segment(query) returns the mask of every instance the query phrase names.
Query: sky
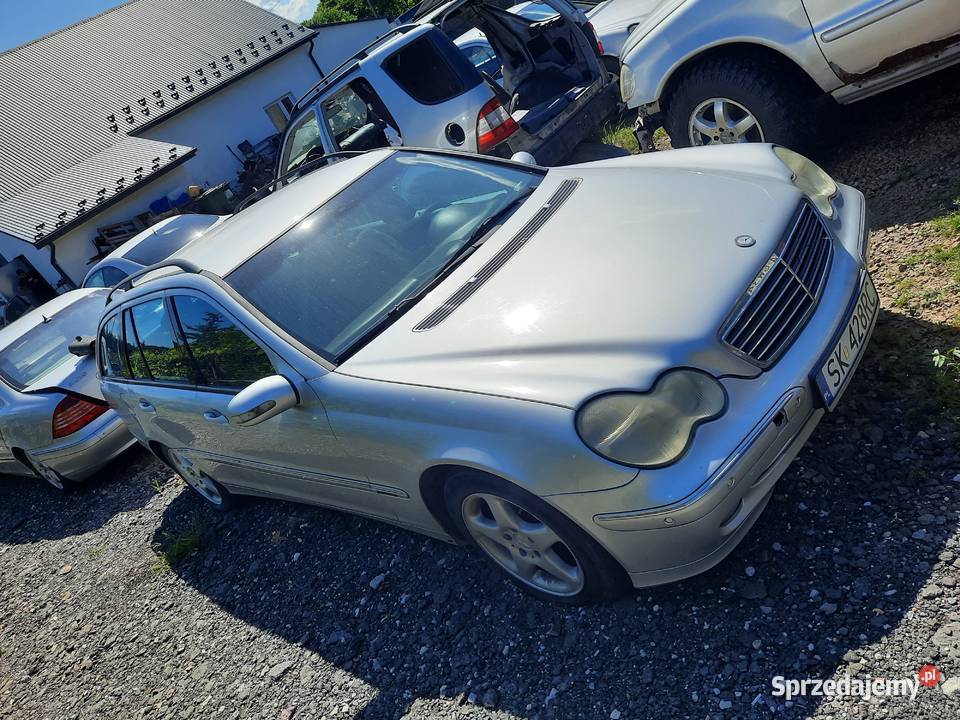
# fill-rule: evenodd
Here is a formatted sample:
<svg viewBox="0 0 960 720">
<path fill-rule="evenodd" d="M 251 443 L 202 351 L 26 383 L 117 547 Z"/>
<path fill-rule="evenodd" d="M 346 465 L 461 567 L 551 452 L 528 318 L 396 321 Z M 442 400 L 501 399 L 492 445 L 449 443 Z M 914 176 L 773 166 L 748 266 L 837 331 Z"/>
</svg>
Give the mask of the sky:
<svg viewBox="0 0 960 720">
<path fill-rule="evenodd" d="M 0 8 L 3 14 L 3 21 L 0 25 L 0 52 L 18 46 L 121 4 L 121 0 L 34 0 L 27 2 L 16 0 L 0 0 Z M 291 20 L 302 21 L 313 15 L 318 0 L 250 0 L 256 4 Z"/>
</svg>

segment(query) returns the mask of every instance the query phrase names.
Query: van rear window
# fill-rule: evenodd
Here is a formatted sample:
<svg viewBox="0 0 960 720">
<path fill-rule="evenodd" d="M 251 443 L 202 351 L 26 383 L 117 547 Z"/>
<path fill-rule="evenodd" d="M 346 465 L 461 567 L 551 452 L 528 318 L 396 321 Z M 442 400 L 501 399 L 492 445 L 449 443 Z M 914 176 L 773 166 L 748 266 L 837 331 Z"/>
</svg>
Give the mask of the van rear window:
<svg viewBox="0 0 960 720">
<path fill-rule="evenodd" d="M 414 99 L 423 104 L 438 104 L 449 100 L 480 84 L 482 77 L 449 39 L 438 31 L 421 37 L 394 53 L 383 62 L 382 67 L 393 80 Z M 444 53 L 446 43 L 451 47 Z"/>
</svg>

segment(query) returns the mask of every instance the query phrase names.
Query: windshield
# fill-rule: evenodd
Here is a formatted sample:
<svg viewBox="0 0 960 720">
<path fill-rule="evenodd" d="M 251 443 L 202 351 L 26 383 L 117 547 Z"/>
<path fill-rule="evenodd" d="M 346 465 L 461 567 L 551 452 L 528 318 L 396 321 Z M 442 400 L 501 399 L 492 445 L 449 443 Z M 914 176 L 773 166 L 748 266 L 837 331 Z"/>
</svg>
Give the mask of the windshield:
<svg viewBox="0 0 960 720">
<path fill-rule="evenodd" d="M 384 322 L 396 305 L 436 279 L 448 262 L 462 250 L 480 224 L 538 186 L 543 176 L 540 170 L 509 167 L 495 162 L 444 155 L 398 151 L 389 156 L 226 277 L 227 282 L 286 331 L 326 359 L 338 362 L 353 349 L 354 344 Z"/>
<path fill-rule="evenodd" d="M 48 322 L 39 324 L 13 340 L 0 350 L 0 375 L 8 385 L 22 390 L 67 361 L 76 359 L 69 351 L 69 344 L 79 335 L 93 335 L 96 331 L 99 311 L 86 302 L 76 302 L 52 316 Z M 42 308 L 34 312 L 41 314 Z"/>
<path fill-rule="evenodd" d="M 153 230 L 152 234 L 135 245 L 129 252 L 125 253 L 123 257 L 144 266 L 156 263 L 168 257 L 188 243 L 198 238 L 210 227 L 220 219 L 215 215 L 186 214 L 177 216 L 161 227 Z"/>
</svg>

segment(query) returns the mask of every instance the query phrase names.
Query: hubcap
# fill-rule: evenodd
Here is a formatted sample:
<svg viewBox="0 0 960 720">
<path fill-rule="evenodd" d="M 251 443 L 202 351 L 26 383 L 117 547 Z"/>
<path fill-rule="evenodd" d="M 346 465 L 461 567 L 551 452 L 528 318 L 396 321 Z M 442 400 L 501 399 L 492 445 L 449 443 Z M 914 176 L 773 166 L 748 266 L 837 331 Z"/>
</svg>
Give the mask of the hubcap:
<svg viewBox="0 0 960 720">
<path fill-rule="evenodd" d="M 557 596 L 574 596 L 583 589 L 584 581 L 582 569 L 577 559 L 555 531 L 527 510 L 495 495 L 479 493 L 464 498 L 461 509 L 465 524 L 473 539 L 500 566 L 514 577 L 533 588 Z"/>
<path fill-rule="evenodd" d="M 218 506 L 222 505 L 222 497 L 213 481 L 196 467 L 190 459 L 176 451 L 169 451 L 169 457 L 177 472 L 187 484 L 212 504 Z"/>
<path fill-rule="evenodd" d="M 691 143 L 698 146 L 703 145 L 730 144 L 752 142 L 764 142 L 764 133 L 755 116 L 741 104 L 726 98 L 711 98 L 698 106 L 691 117 L 689 125 L 689 134 Z"/>
</svg>

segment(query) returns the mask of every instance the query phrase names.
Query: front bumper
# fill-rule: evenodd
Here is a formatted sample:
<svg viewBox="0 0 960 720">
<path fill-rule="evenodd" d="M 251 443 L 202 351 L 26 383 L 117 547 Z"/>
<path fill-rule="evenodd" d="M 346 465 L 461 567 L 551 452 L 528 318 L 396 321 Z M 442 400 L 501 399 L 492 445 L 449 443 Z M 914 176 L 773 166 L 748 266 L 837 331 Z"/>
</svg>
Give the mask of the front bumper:
<svg viewBox="0 0 960 720">
<path fill-rule="evenodd" d="M 550 501 L 584 527 L 624 566 L 636 588 L 676 581 L 708 570 L 733 550 L 766 506 L 777 482 L 827 412 L 811 378 L 847 318 L 852 299 L 858 295 L 866 278 L 864 255 L 868 230 L 863 195 L 851 188 L 842 188 L 838 219 L 831 225 L 837 242 L 827 284 L 817 308 L 788 351 L 775 365 L 755 378 L 722 378 L 729 397 L 729 410 L 720 420 L 701 426 L 689 452 L 678 463 L 666 468 L 641 472 L 633 482 L 614 490 L 551 496 Z"/>
<path fill-rule="evenodd" d="M 53 445 L 27 451 L 29 457 L 56 471 L 62 476 L 74 481 L 84 480 L 114 459 L 127 449 L 137 442 L 115 411 L 109 410 L 95 421 L 77 433 Z"/>
</svg>

